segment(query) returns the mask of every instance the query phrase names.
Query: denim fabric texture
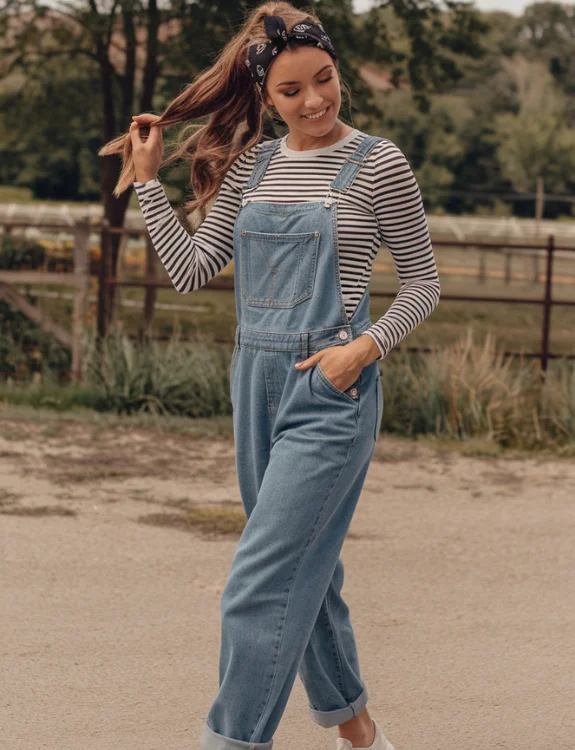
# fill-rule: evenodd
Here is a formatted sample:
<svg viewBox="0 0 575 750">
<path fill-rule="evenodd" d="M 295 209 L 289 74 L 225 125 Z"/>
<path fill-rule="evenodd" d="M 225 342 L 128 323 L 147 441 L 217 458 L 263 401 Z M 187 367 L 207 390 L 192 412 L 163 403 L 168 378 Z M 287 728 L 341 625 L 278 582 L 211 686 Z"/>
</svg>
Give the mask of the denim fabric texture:
<svg viewBox="0 0 575 750">
<path fill-rule="evenodd" d="M 230 374 L 237 475 L 247 522 L 236 549 L 221 600 L 221 643 L 218 691 L 200 735 L 202 750 L 269 750 L 298 673 L 307 694 L 311 719 L 323 727 L 333 727 L 358 715 L 367 702 L 349 610 L 341 594 L 345 573 L 340 553 L 367 474 L 382 420 L 383 398 L 378 361 L 369 364 L 344 392 L 326 377 L 320 363 L 302 372 L 294 364 L 327 347 L 347 345 L 371 326 L 368 289 L 348 322 L 340 285 L 337 228 L 337 195 L 348 190 L 378 138 L 367 135 L 345 162 L 323 201 L 281 204 L 243 200 L 234 228 L 234 266 L 237 324 Z M 261 148 L 246 188 L 258 184 L 279 141 L 273 140 Z"/>
</svg>

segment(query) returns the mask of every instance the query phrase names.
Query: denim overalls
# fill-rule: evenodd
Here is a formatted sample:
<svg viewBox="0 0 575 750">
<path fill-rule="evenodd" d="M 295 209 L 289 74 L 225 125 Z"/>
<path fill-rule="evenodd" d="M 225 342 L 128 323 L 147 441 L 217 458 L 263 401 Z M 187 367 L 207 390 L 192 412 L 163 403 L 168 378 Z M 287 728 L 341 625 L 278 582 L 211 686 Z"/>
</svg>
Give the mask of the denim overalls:
<svg viewBox="0 0 575 750">
<path fill-rule="evenodd" d="M 371 326 L 368 289 L 348 323 L 340 285 L 337 228 L 337 193 L 346 193 L 379 137 L 366 136 L 345 162 L 323 201 L 280 204 L 243 198 L 234 229 L 234 266 L 237 324 L 230 374 L 237 475 L 243 504 L 248 519 L 234 555 L 221 602 L 221 644 L 218 693 L 210 709 L 201 736 L 202 750 L 269 750 L 298 672 L 305 688 L 313 721 L 330 728 L 355 717 L 367 703 L 367 690 L 361 679 L 355 639 L 347 605 L 341 595 L 344 573 L 340 552 L 362 489 L 380 426 L 383 408 L 380 374 L 377 360 L 363 369 L 355 382 L 343 392 L 328 380 L 319 363 L 301 372 L 294 365 L 326 347 L 345 346 Z M 263 145 L 244 190 L 257 186 L 280 140 Z"/>
</svg>

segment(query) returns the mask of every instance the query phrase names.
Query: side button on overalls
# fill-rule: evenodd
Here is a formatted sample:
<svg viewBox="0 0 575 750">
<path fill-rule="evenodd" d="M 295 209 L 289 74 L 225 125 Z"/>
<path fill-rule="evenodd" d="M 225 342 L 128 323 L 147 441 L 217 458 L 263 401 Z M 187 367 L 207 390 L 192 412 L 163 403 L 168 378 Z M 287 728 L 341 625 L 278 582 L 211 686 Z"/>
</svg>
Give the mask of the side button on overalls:
<svg viewBox="0 0 575 750">
<path fill-rule="evenodd" d="M 343 392 L 326 377 L 320 363 L 302 372 L 294 364 L 327 347 L 347 345 L 371 326 L 368 289 L 348 322 L 340 284 L 337 229 L 337 199 L 348 190 L 378 139 L 367 135 L 345 162 L 323 201 L 282 204 L 250 200 L 249 193 L 261 180 L 280 140 L 263 145 L 247 183 L 234 230 L 234 266 L 237 324 L 231 368 L 231 386 L 237 474 L 243 504 L 248 519 L 236 549 L 221 602 L 221 646 L 219 670 L 219 690 L 206 718 L 201 737 L 202 750 L 269 750 L 298 673 L 306 690 L 311 718 L 323 727 L 333 727 L 354 717 L 367 705 L 367 690 L 361 679 L 355 640 L 347 606 L 341 594 L 345 574 L 340 554 L 372 457 L 382 416 L 382 391 L 377 360 L 363 369 L 355 382 Z"/>
</svg>

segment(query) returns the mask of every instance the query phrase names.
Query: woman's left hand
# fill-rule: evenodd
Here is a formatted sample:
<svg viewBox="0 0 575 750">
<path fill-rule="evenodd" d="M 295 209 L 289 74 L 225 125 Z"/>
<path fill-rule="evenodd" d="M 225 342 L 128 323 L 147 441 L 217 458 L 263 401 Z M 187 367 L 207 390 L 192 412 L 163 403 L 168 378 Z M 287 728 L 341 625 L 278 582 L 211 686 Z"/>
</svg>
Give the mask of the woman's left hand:
<svg viewBox="0 0 575 750">
<path fill-rule="evenodd" d="M 305 370 L 315 365 L 321 360 L 321 368 L 326 377 L 334 386 L 342 391 L 347 390 L 358 378 L 364 366 L 358 362 L 357 352 L 349 345 L 337 346 L 325 348 L 295 365 L 297 370 Z"/>
</svg>

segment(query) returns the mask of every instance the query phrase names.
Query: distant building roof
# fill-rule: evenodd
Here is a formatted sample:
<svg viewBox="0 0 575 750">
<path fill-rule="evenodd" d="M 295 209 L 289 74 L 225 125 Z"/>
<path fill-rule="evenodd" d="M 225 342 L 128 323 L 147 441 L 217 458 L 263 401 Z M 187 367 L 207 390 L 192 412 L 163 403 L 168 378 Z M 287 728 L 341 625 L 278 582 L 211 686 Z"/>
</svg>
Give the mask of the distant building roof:
<svg viewBox="0 0 575 750">
<path fill-rule="evenodd" d="M 359 71 L 360 75 L 366 84 L 372 88 L 379 91 L 388 91 L 396 89 L 391 80 L 392 76 L 389 72 L 381 69 L 371 64 L 365 64 L 359 67 Z M 400 81 L 397 88 L 409 88 L 409 84 L 404 81 Z"/>
</svg>

